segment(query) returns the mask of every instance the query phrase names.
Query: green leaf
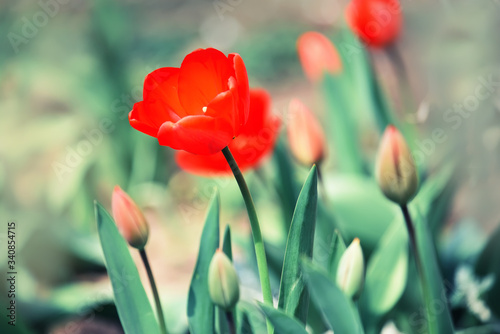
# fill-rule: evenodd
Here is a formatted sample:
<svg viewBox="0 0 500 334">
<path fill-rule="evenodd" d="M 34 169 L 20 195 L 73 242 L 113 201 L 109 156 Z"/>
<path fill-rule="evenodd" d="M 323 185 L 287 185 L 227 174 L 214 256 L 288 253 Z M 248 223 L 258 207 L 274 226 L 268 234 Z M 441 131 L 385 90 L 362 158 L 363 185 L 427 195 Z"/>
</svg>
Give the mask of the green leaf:
<svg viewBox="0 0 500 334">
<path fill-rule="evenodd" d="M 317 173 L 316 166 L 313 166 L 306 180 L 299 196 L 291 224 L 286 247 L 281 278 L 278 307 L 282 309 L 288 314 L 294 316 L 301 321 L 306 323 L 309 305 L 309 296 L 302 277 L 299 265 L 299 259 L 303 256 L 311 258 L 313 253 L 314 234 L 316 221 L 317 197 Z"/>
<path fill-rule="evenodd" d="M 354 305 L 337 286 L 334 282 L 329 279 L 328 275 L 315 268 L 310 262 L 303 259 L 301 262 L 302 271 L 313 302 L 321 312 L 326 323 L 335 333 L 344 334 L 362 334 L 363 330 Z"/>
<path fill-rule="evenodd" d="M 328 264 L 329 265 L 328 270 L 331 278 L 335 280 L 336 276 L 338 265 L 343 254 L 346 249 L 345 243 L 339 231 L 335 229 L 333 236 L 331 244 L 329 259 Z"/>
<path fill-rule="evenodd" d="M 137 269 L 131 256 L 126 242 L 119 232 L 114 221 L 106 211 L 100 204 L 95 203 L 95 209 L 98 231 L 106 263 L 107 270 L 111 281 L 117 310 L 125 333 L 130 334 L 135 334 L 150 333 L 154 334 L 161 333 L 152 308 L 140 279 Z"/>
<path fill-rule="evenodd" d="M 484 277 L 488 275 L 493 274 L 495 278 L 493 285 L 486 295 L 485 299 L 488 305 L 498 317 L 500 314 L 500 267 L 498 264 L 498 259 L 500 255 L 500 227 L 498 227 L 489 240 L 483 249 L 478 258 L 475 265 L 475 271 L 480 277 Z"/>
<path fill-rule="evenodd" d="M 408 274 L 408 235 L 402 218 L 395 220 L 384 235 L 371 257 L 367 266 L 364 290 L 360 302 L 369 313 L 378 316 L 382 315 L 389 311 L 397 302 L 401 298 L 406 286 Z"/>
<path fill-rule="evenodd" d="M 452 321 L 446 298 L 446 294 L 443 283 L 436 256 L 436 252 L 432 238 L 429 232 L 425 218 L 421 214 L 411 216 L 414 218 L 417 245 L 420 257 L 422 261 L 425 280 L 424 299 L 426 305 L 428 320 L 429 334 L 453 334 L 454 330 Z M 441 312 L 435 312 L 436 307 L 436 303 L 439 303 Z"/>
<path fill-rule="evenodd" d="M 233 260 L 232 253 L 231 237 L 231 233 L 230 226 L 228 225 L 226 225 L 225 231 L 223 239 L 222 251 L 224 252 L 231 261 Z"/>
<path fill-rule="evenodd" d="M 289 315 L 282 311 L 261 303 L 259 305 L 268 319 L 269 319 L 273 326 L 276 334 L 307 334 L 307 332 L 304 328 L 304 324 L 300 323 L 300 322 Z"/>
<path fill-rule="evenodd" d="M 188 298 L 188 305 L 187 309 L 190 332 L 194 334 L 206 334 L 215 333 L 215 306 L 211 300 L 208 289 L 208 267 L 215 252 L 219 247 L 219 209 L 220 203 L 218 191 L 216 190 L 210 203 L 201 238 L 199 251 L 197 260 L 191 281 Z"/>
</svg>

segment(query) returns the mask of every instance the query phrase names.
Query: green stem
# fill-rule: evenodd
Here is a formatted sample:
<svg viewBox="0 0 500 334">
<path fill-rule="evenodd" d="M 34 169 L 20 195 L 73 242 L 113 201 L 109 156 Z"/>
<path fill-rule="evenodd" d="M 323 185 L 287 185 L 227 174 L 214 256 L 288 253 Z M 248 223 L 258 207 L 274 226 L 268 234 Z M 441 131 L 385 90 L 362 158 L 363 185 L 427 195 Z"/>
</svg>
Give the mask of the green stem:
<svg viewBox="0 0 500 334">
<path fill-rule="evenodd" d="M 236 334 L 236 328 L 234 319 L 232 311 L 224 311 L 228 323 L 229 333 L 230 334 Z"/>
<path fill-rule="evenodd" d="M 228 147 L 225 147 L 222 151 L 233 173 L 239 187 L 245 203 L 251 226 L 255 250 L 259 275 L 263 296 L 264 303 L 265 303 L 273 307 L 273 300 L 265 250 L 257 214 L 252 197 L 245 180 L 235 160 Z M 272 333 L 273 332 L 271 324 L 268 321 L 267 325 L 268 333 Z"/>
<path fill-rule="evenodd" d="M 166 326 L 164 315 L 162 309 L 160 300 L 156 284 L 153 275 L 149 262 L 147 255 L 144 249 L 139 251 L 143 262 L 146 269 L 155 301 L 157 314 L 160 327 L 162 334 L 167 334 L 168 332 Z"/>
<path fill-rule="evenodd" d="M 421 286 L 424 295 L 424 299 L 429 299 L 431 295 L 427 281 L 425 275 L 423 263 L 419 253 L 416 239 L 416 235 L 414 226 L 413 221 L 409 212 L 407 205 L 403 203 L 400 207 L 402 211 L 408 231 L 410 243 L 415 260 Z M 431 319 L 430 314 L 430 309 L 426 306 L 427 320 L 429 324 Z"/>
</svg>

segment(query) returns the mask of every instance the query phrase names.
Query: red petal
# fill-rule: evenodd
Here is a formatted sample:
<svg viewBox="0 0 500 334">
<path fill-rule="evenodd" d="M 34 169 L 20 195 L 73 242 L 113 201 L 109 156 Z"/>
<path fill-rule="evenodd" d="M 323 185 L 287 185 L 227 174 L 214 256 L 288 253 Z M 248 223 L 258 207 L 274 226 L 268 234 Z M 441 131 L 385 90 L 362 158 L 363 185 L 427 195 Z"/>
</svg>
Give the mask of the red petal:
<svg viewBox="0 0 500 334">
<path fill-rule="evenodd" d="M 161 124 L 166 121 L 171 121 L 176 122 L 179 118 L 187 115 L 179 101 L 178 92 L 178 87 L 179 69 L 177 68 L 166 67 L 158 69 L 150 73 L 145 79 L 143 93 L 143 99 L 145 103 L 145 107 L 150 114 L 150 109 L 154 108 L 156 116 L 162 120 Z"/>
<path fill-rule="evenodd" d="M 242 130 L 241 135 L 249 135 L 258 133 L 259 130 L 262 129 L 267 118 L 270 113 L 270 95 L 263 89 L 251 89 L 250 92 L 250 109 L 248 121 L 245 125 Z"/>
<path fill-rule="evenodd" d="M 161 125 L 156 125 L 156 123 L 149 118 L 145 111 L 143 101 L 134 104 L 133 109 L 129 114 L 129 121 L 132 127 L 137 130 L 154 137 L 156 137 L 158 130 Z"/>
<path fill-rule="evenodd" d="M 188 115 L 203 115 L 202 109 L 220 93 L 228 90 L 228 78 L 232 76 L 234 71 L 231 63 L 223 53 L 215 49 L 210 48 L 208 49 L 199 49 L 187 55 L 184 59 L 180 67 L 178 91 L 180 102 Z"/>
<path fill-rule="evenodd" d="M 234 131 L 236 125 L 237 119 L 236 108 L 237 110 L 236 104 L 237 92 L 234 87 L 227 91 L 221 93 L 216 96 L 207 106 L 204 114 L 211 117 L 218 118 L 222 118 L 231 124 L 233 136 L 236 135 Z"/>
<path fill-rule="evenodd" d="M 221 151 L 217 153 L 212 155 L 197 155 L 193 154 L 183 151 L 178 151 L 175 155 L 175 160 L 180 168 L 193 174 L 209 177 L 220 175 L 229 175 L 232 173 L 230 168 Z"/>
<path fill-rule="evenodd" d="M 213 154 L 220 151 L 229 144 L 233 137 L 231 125 L 226 121 L 222 119 L 205 116 L 188 116 L 183 118 L 176 123 L 168 122 L 164 123 L 159 130 L 158 134 L 158 138 L 160 145 L 168 146 L 174 149 L 183 150 L 194 154 L 207 155 Z"/>
<path fill-rule="evenodd" d="M 249 85 L 247 72 L 243 61 L 239 54 L 229 54 L 228 58 L 233 64 L 237 88 L 238 90 L 238 110 L 239 128 L 236 128 L 236 136 L 241 128 L 247 121 L 249 116 L 250 100 Z"/>
</svg>

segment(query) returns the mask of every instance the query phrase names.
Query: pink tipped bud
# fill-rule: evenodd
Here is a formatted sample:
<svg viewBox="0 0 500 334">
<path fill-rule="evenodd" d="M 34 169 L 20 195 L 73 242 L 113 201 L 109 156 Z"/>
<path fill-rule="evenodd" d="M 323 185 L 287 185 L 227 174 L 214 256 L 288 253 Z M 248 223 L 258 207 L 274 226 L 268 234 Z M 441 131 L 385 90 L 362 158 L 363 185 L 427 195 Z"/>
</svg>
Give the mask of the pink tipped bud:
<svg viewBox="0 0 500 334">
<path fill-rule="evenodd" d="M 297 99 L 292 99 L 289 105 L 289 121 L 287 125 L 287 130 L 288 138 L 292 153 L 299 162 L 305 165 L 309 166 L 316 163 L 320 163 L 323 159 L 325 154 L 325 138 L 322 127 L 317 119 L 303 103 Z"/>
<path fill-rule="evenodd" d="M 416 194 L 418 187 L 418 177 L 414 159 L 402 134 L 398 131 L 396 127 L 389 125 L 384 132 L 379 148 L 376 166 L 376 176 L 378 184 L 382 191 L 388 199 L 401 205 L 407 204 Z"/>
<path fill-rule="evenodd" d="M 131 246 L 140 250 L 143 249 L 147 242 L 149 233 L 149 227 L 142 212 L 136 204 L 119 186 L 115 186 L 112 197 L 112 212 L 119 231 Z"/>
<path fill-rule="evenodd" d="M 322 34 L 317 32 L 307 32 L 302 34 L 297 41 L 298 54 L 304 71 L 309 80 L 313 82 L 319 82 L 323 77 L 324 73 L 336 74 L 341 72 L 342 68 L 341 59 L 335 47 L 329 39 Z"/>
</svg>

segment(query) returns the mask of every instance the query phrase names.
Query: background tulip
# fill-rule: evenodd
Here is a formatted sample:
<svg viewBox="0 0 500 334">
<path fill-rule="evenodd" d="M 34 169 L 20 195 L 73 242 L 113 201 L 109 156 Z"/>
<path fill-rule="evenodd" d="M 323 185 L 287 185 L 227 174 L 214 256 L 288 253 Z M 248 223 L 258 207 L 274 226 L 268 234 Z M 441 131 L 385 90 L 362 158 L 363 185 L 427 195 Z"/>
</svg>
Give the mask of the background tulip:
<svg viewBox="0 0 500 334">
<path fill-rule="evenodd" d="M 209 155 L 220 151 L 230 143 L 233 138 L 239 135 L 248 118 L 249 104 L 249 90 L 248 79 L 244 63 L 239 54 L 231 54 L 227 57 L 221 52 L 215 49 L 210 48 L 197 50 L 187 55 L 179 68 L 166 67 L 155 70 L 146 77 L 143 93 L 143 100 L 135 104 L 129 115 L 130 125 L 140 131 L 157 138 L 160 144 L 174 149 L 187 151 L 194 154 Z"/>
<path fill-rule="evenodd" d="M 392 42 L 397 38 L 401 31 L 402 25 L 402 10 L 398 0 L 351 0 L 346 9 L 345 15 L 348 24 L 353 31 L 368 45 L 378 47 L 382 47 Z"/>
<path fill-rule="evenodd" d="M 355 297 L 359 295 L 363 286 L 364 280 L 364 258 L 359 239 L 356 237 L 345 251 L 340 260 L 337 271 L 337 276 L 336 280 L 339 287 L 348 297 Z"/>
<path fill-rule="evenodd" d="M 322 161 L 325 154 L 325 138 L 322 127 L 317 119 L 305 105 L 299 99 L 292 99 L 289 105 L 289 121 L 287 127 L 288 140 L 290 145 L 291 150 L 295 158 L 301 163 L 308 166 Z"/>
<path fill-rule="evenodd" d="M 335 74 L 340 72 L 342 69 L 342 65 L 340 57 L 335 47 L 329 39 L 321 33 L 315 32 L 306 32 L 300 36 L 297 42 L 298 55 L 304 71 L 309 80 L 313 82 L 319 82 L 325 73 Z"/>
</svg>

